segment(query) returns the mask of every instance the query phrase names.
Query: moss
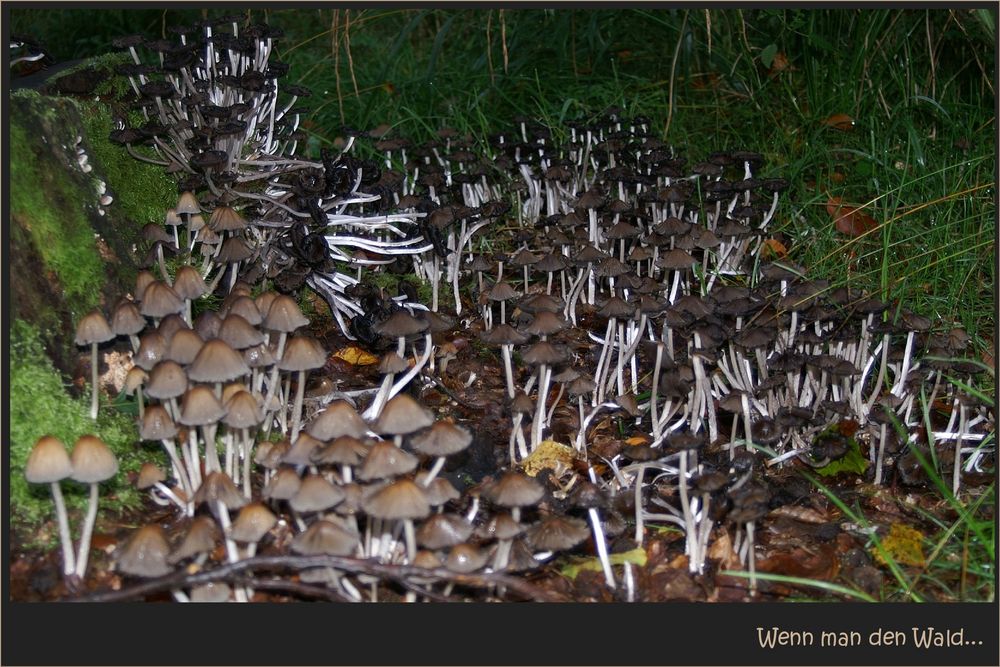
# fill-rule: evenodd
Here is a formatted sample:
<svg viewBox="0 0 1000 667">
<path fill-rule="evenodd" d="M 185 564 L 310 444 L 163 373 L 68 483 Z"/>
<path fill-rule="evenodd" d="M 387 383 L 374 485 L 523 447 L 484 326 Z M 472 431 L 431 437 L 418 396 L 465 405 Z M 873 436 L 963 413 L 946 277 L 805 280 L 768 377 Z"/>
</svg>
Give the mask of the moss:
<svg viewBox="0 0 1000 667">
<path fill-rule="evenodd" d="M 12 218 L 29 232 L 34 246 L 42 258 L 46 268 L 53 272 L 66 293 L 67 301 L 75 305 L 77 315 L 98 305 L 105 276 L 93 233 L 81 205 L 84 194 L 79 186 L 71 180 L 65 170 L 44 168 L 52 161 L 43 159 L 41 154 L 44 149 L 40 140 L 31 140 L 28 129 L 12 118 L 10 129 L 10 209 Z"/>
<path fill-rule="evenodd" d="M 52 86 L 61 78 L 86 70 L 93 70 L 107 76 L 94 89 L 93 94 L 105 98 L 119 99 L 128 93 L 131 89 L 128 78 L 116 74 L 115 70 L 118 65 L 132 62 L 130 54 L 124 53 L 110 53 L 89 58 L 74 66 L 60 72 L 48 79 L 46 83 L 47 87 Z"/>
<path fill-rule="evenodd" d="M 120 472 L 114 479 L 102 485 L 101 510 L 105 513 L 137 509 L 142 503 L 141 495 L 127 481 L 127 474 L 136 472 L 143 461 L 152 460 L 162 463 L 163 457 L 157 448 L 137 445 L 136 429 L 129 417 L 103 406 L 96 424 L 89 419 L 89 398 L 74 399 L 70 397 L 60 375 L 56 372 L 45 353 L 38 330 L 22 320 L 15 320 L 11 328 L 9 385 L 10 467 L 9 488 L 12 526 L 23 530 L 34 527 L 53 517 L 52 501 L 46 485 L 30 485 L 23 479 L 23 470 L 31 449 L 38 438 L 47 434 L 58 438 L 71 448 L 76 439 L 85 434 L 95 434 L 107 443 L 119 460 Z M 88 489 L 84 485 L 73 482 L 63 482 L 63 489 L 75 531 L 80 524 L 80 517 L 85 510 Z"/>
<path fill-rule="evenodd" d="M 130 243 L 135 241 L 142 226 L 150 222 L 162 223 L 166 210 L 175 205 L 178 197 L 176 182 L 158 166 L 141 162 L 131 157 L 124 148 L 110 142 L 107 137 L 114 128 L 114 123 L 109 107 L 99 103 L 87 103 L 82 114 L 88 150 L 97 168 L 115 199 L 108 212 L 120 212 L 131 224 L 124 225 L 129 235 L 125 240 Z"/>
</svg>

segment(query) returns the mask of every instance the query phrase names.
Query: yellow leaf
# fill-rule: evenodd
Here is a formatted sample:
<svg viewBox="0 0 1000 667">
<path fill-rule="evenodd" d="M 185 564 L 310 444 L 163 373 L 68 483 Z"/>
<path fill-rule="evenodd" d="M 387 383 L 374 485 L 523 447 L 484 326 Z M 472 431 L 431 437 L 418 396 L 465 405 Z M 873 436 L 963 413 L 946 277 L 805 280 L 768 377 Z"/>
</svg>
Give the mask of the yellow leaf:
<svg viewBox="0 0 1000 667">
<path fill-rule="evenodd" d="M 573 448 L 551 440 L 541 441 L 538 446 L 522 463 L 523 471 L 530 476 L 534 477 L 542 470 L 548 468 L 554 470 L 557 475 L 571 467 L 577 453 Z"/>
<path fill-rule="evenodd" d="M 562 568 L 561 574 L 571 579 L 575 579 L 581 571 L 602 571 L 602 566 L 599 558 L 576 559 Z M 628 563 L 640 566 L 644 566 L 647 561 L 647 556 L 645 551 L 641 546 L 626 552 L 617 553 L 609 555 L 609 561 L 612 566 Z"/>
<path fill-rule="evenodd" d="M 334 353 L 333 357 L 341 360 L 352 365 L 362 366 L 369 365 L 373 365 L 379 363 L 378 357 L 356 346 L 347 346 Z"/>
<path fill-rule="evenodd" d="M 651 441 L 649 437 L 643 434 L 642 434 L 632 436 L 625 440 L 625 443 L 630 446 L 636 446 L 648 444 Z"/>
<path fill-rule="evenodd" d="M 891 525 L 889 535 L 882 540 L 882 546 L 885 552 L 897 563 L 902 565 L 921 566 L 925 565 L 925 558 L 922 547 L 923 534 L 918 530 L 903 524 L 896 523 Z M 883 565 L 888 565 L 887 560 L 877 548 L 873 546 L 871 550 L 874 557 Z"/>
</svg>

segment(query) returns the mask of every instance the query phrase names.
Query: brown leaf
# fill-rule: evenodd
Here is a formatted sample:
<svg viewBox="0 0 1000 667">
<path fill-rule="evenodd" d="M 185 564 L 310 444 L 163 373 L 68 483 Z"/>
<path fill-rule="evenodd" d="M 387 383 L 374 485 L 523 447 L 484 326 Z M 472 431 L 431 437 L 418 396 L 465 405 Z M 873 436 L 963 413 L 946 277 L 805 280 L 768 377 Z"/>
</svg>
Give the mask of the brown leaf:
<svg viewBox="0 0 1000 667">
<path fill-rule="evenodd" d="M 764 240 L 762 248 L 762 254 L 765 259 L 782 259 L 786 257 L 788 253 L 787 249 L 781 241 L 772 238 Z"/>
<path fill-rule="evenodd" d="M 790 71 L 796 69 L 790 65 L 790 63 L 785 53 L 779 51 L 774 54 L 771 67 L 769 71 L 769 75 L 774 76 L 784 71 Z"/>
<path fill-rule="evenodd" d="M 848 132 L 849 131 L 853 131 L 855 127 L 855 120 L 849 115 L 842 113 L 838 113 L 830 116 L 822 121 L 822 124 L 837 130 Z"/>
<path fill-rule="evenodd" d="M 853 238 L 867 234 L 879 226 L 878 222 L 859 208 L 843 204 L 842 198 L 831 196 L 828 201 L 826 206 L 828 214 L 834 218 L 834 224 L 837 231 Z"/>
</svg>

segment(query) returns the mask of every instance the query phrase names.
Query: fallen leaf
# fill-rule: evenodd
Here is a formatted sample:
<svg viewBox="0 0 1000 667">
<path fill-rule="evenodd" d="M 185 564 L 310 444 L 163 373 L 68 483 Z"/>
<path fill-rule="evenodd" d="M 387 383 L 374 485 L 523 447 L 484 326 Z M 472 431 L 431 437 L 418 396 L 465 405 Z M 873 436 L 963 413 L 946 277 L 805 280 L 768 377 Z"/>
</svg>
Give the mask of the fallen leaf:
<svg viewBox="0 0 1000 667">
<path fill-rule="evenodd" d="M 763 242 L 762 249 L 763 257 L 767 259 L 782 259 L 787 257 L 787 248 L 779 240 L 771 238 L 773 239 L 767 239 Z"/>
<path fill-rule="evenodd" d="M 543 469 L 552 469 L 558 476 L 567 469 L 571 467 L 577 454 L 575 449 L 552 440 L 541 441 L 538 446 L 522 463 L 523 470 L 528 475 L 534 477 Z"/>
<path fill-rule="evenodd" d="M 373 365 L 379 363 L 378 357 L 356 346 L 347 346 L 335 352 L 332 356 L 345 362 L 352 365 L 359 366 Z"/>
<path fill-rule="evenodd" d="M 879 226 L 876 220 L 856 207 L 843 204 L 841 197 L 831 196 L 827 203 L 827 213 L 834 218 L 834 224 L 837 231 L 851 237 L 857 237 L 870 232 Z"/>
<path fill-rule="evenodd" d="M 562 568 L 561 574 L 571 579 L 575 579 L 581 571 L 602 571 L 603 568 L 599 558 L 594 558 L 580 559 L 568 564 Z M 637 547 L 629 551 L 611 554 L 610 553 L 608 559 L 612 566 L 628 563 L 640 566 L 644 566 L 647 561 L 647 556 L 645 550 L 641 547 Z"/>
<path fill-rule="evenodd" d="M 708 558 L 719 561 L 719 570 L 738 570 L 742 568 L 741 562 L 733 547 L 733 544 L 728 531 L 720 531 L 721 533 L 710 546 L 707 553 Z"/>
<path fill-rule="evenodd" d="M 643 434 L 639 434 L 630 437 L 624 441 L 628 446 L 637 446 L 647 444 L 650 442 L 650 438 Z"/>
<path fill-rule="evenodd" d="M 778 51 L 774 55 L 769 72 L 772 77 L 784 71 L 791 71 L 796 68 L 791 67 L 786 55 L 782 52 Z"/>
<path fill-rule="evenodd" d="M 900 523 L 891 524 L 889 535 L 881 541 L 884 552 L 898 564 L 916 566 L 923 566 L 925 562 L 922 546 L 923 534 L 918 530 Z M 878 549 L 873 545 L 871 551 L 876 560 L 884 565 L 888 564 L 887 560 L 882 551 Z"/>
<path fill-rule="evenodd" d="M 822 121 L 822 124 L 828 127 L 842 131 L 852 131 L 855 127 L 855 120 L 849 115 L 842 113 L 838 113 L 830 116 Z"/>
</svg>

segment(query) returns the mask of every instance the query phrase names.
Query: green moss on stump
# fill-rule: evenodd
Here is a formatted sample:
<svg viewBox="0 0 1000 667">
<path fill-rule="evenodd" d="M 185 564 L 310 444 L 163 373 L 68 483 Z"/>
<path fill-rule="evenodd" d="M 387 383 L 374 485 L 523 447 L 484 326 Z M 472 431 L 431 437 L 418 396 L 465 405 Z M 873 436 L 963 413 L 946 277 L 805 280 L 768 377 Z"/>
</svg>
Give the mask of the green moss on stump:
<svg viewBox="0 0 1000 667">
<path fill-rule="evenodd" d="M 10 440 L 9 444 L 10 470 L 9 487 L 12 527 L 24 531 L 29 542 L 33 541 L 27 530 L 53 519 L 53 507 L 48 485 L 29 485 L 22 474 L 29 454 L 36 441 L 46 434 L 62 440 L 70 450 L 76 439 L 85 434 L 94 434 L 106 442 L 119 459 L 120 471 L 114 479 L 102 484 L 101 503 L 102 512 L 119 512 L 140 508 L 142 501 L 141 494 L 128 484 L 128 474 L 137 472 L 143 461 L 163 462 L 162 453 L 152 445 L 139 443 L 135 424 L 126 416 L 104 406 L 96 423 L 89 419 L 89 400 L 70 398 L 61 377 L 53 367 L 44 351 L 39 331 L 22 320 L 15 320 L 11 329 L 9 390 Z M 80 519 L 86 508 L 87 486 L 69 481 L 62 484 L 75 532 L 79 530 Z"/>
</svg>

